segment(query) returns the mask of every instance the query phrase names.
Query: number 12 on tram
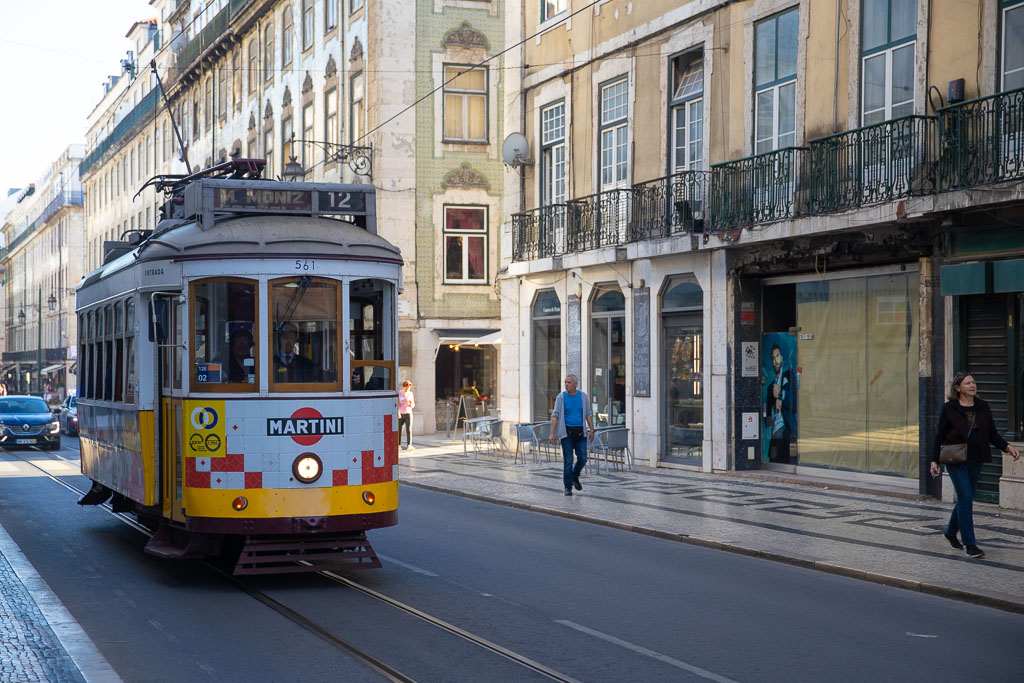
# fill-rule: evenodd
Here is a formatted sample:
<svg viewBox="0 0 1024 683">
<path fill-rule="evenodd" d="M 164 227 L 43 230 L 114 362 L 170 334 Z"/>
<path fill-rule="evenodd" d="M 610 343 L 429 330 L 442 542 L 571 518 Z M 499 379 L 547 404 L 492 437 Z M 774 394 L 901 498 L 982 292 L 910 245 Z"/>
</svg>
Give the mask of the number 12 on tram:
<svg viewBox="0 0 1024 683">
<path fill-rule="evenodd" d="M 96 504 L 112 497 L 115 510 L 133 512 L 154 531 L 146 551 L 170 559 L 239 554 L 234 573 L 278 572 L 380 566 L 364 532 L 398 522 L 398 453 L 396 373 L 397 329 L 396 297 L 401 278 L 401 251 L 376 234 L 374 186 L 206 178 L 185 184 L 172 216 L 86 277 L 78 291 L 79 341 L 79 411 L 82 472 L 95 483 L 81 504 Z"/>
</svg>

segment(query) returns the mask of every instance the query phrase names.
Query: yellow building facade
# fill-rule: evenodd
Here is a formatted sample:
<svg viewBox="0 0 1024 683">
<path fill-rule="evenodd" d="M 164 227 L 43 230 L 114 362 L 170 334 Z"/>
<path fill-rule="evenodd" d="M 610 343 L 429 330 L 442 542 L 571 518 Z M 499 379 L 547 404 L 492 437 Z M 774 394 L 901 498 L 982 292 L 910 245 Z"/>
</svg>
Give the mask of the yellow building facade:
<svg viewBox="0 0 1024 683">
<path fill-rule="evenodd" d="M 520 40 L 505 109 L 510 129 L 522 132 L 529 146 L 506 174 L 508 260 L 502 286 L 504 384 L 502 411 L 517 421 L 544 421 L 565 373 L 577 373 L 601 424 L 628 431 L 629 444 L 641 465 L 715 470 L 771 469 L 939 494 L 926 471 L 945 383 L 961 367 L 976 373 L 1006 439 L 1024 440 L 1022 368 L 1021 200 L 1024 196 L 1024 1 L 837 0 L 655 1 L 520 0 Z M 1024 505 L 1016 474 L 995 453 L 978 495 L 1015 507 Z M 986 355 L 984 339 L 999 311 L 1016 311 L 994 360 Z"/>
</svg>

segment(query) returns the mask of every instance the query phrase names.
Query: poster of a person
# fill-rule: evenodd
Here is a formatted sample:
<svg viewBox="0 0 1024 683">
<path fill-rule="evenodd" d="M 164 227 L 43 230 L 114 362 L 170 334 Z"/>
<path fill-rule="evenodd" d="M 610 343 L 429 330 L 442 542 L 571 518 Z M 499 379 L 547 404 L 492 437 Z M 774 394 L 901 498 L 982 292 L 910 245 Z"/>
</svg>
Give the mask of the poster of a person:
<svg viewBox="0 0 1024 683">
<path fill-rule="evenodd" d="M 762 335 L 763 411 L 764 429 L 762 435 L 762 462 L 789 463 L 796 461 L 791 456 L 792 441 L 797 435 L 797 402 L 798 386 L 796 370 L 796 339 L 787 333 L 769 333 Z"/>
</svg>

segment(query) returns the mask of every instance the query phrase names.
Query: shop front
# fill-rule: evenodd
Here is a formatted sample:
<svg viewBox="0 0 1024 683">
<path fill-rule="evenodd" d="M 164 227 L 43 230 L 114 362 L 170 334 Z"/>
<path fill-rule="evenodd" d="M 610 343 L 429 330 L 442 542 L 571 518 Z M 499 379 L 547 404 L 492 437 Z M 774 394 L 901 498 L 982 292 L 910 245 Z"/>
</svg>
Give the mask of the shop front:
<svg viewBox="0 0 1024 683">
<path fill-rule="evenodd" d="M 831 476 L 869 481 L 881 477 L 916 487 L 919 474 L 919 277 L 916 263 L 891 267 L 764 280 L 762 290 L 762 323 L 760 345 L 760 454 L 762 467 L 813 474 L 828 470 Z"/>
<path fill-rule="evenodd" d="M 703 459 L 704 419 L 704 397 L 705 393 L 703 358 L 703 291 L 693 276 L 680 275 L 669 278 L 666 282 L 661 299 L 661 345 L 663 356 L 662 366 L 665 370 L 661 401 L 662 408 L 663 462 L 701 467 Z"/>
</svg>

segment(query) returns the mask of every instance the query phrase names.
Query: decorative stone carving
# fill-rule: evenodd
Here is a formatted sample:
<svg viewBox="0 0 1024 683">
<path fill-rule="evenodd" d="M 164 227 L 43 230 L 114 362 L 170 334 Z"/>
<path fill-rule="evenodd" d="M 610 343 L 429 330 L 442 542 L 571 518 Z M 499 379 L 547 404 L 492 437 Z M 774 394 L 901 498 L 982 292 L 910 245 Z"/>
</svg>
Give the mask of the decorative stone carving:
<svg viewBox="0 0 1024 683">
<path fill-rule="evenodd" d="M 329 59 L 325 68 L 325 79 L 330 79 L 337 75 L 337 66 L 334 59 L 332 54 Z"/>
<path fill-rule="evenodd" d="M 248 130 L 254 130 L 256 126 L 256 123 L 254 113 L 251 112 L 249 121 L 248 126 Z"/>
<path fill-rule="evenodd" d="M 311 76 L 307 71 L 305 79 L 302 86 L 302 94 L 304 95 L 309 92 L 313 89 L 313 82 Z"/>
<path fill-rule="evenodd" d="M 292 96 L 290 91 L 290 87 L 286 86 L 282 99 L 282 108 L 285 109 L 291 106 Z"/>
<path fill-rule="evenodd" d="M 356 36 L 353 41 L 352 48 L 350 52 L 350 62 L 354 62 L 363 59 L 363 48 L 360 40 L 358 36 Z"/>
<path fill-rule="evenodd" d="M 459 169 L 456 169 L 445 175 L 443 182 L 443 187 L 447 188 L 458 187 L 481 187 L 485 189 L 489 189 L 489 182 L 484 176 L 475 170 L 467 163 L 463 163 Z"/>
<path fill-rule="evenodd" d="M 445 34 L 443 41 L 443 47 L 458 47 L 474 49 L 488 49 L 488 42 L 486 36 L 473 28 L 468 21 L 464 21 L 459 28 L 453 29 Z"/>
</svg>

